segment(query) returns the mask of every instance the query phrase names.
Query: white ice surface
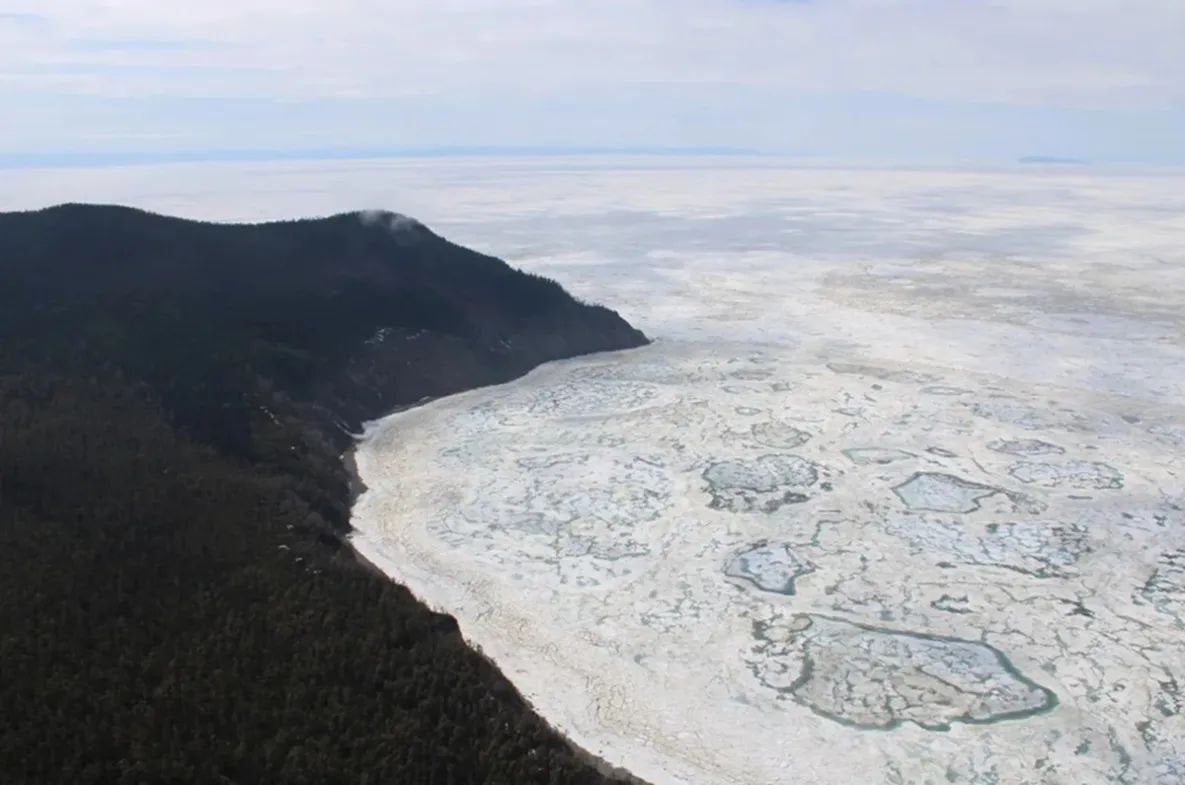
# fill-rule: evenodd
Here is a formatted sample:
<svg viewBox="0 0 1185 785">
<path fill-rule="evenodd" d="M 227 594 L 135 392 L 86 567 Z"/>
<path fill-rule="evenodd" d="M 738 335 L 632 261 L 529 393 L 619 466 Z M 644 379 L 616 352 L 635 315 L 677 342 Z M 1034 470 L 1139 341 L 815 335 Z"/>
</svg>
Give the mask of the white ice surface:
<svg viewBox="0 0 1185 785">
<path fill-rule="evenodd" d="M 463 394 L 372 423 L 356 457 L 368 491 L 355 507 L 356 547 L 428 602 L 457 616 L 465 636 L 493 658 L 546 718 L 584 747 L 656 783 L 1159 783 L 1185 783 L 1185 229 L 1185 182 L 1151 178 L 721 169 L 716 171 L 610 172 L 575 178 L 536 176 L 505 207 L 452 233 L 617 307 L 659 340 L 643 350 L 555 363 L 511 384 Z"/>
<path fill-rule="evenodd" d="M 451 238 L 557 279 L 581 297 L 606 302 L 659 340 L 645 349 L 554 364 L 511 384 L 456 396 L 373 423 L 356 456 L 368 490 L 354 512 L 357 548 L 432 605 L 455 615 L 466 637 L 493 658 L 545 717 L 578 743 L 654 782 L 714 785 L 1181 784 L 1185 774 L 1185 180 L 1179 173 L 828 171 L 757 160 L 693 162 L 633 159 L 613 167 L 591 160 L 362 162 L 14 173 L 9 193 L 45 192 L 45 202 L 100 198 L 201 217 L 255 219 L 364 207 L 395 207 Z"/>
</svg>

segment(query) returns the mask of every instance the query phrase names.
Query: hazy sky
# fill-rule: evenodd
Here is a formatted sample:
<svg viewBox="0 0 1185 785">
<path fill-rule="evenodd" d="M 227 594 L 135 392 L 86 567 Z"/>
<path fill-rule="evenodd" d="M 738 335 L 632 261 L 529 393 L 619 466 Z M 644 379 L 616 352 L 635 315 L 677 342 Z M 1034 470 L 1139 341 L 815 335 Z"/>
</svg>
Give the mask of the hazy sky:
<svg viewBox="0 0 1185 785">
<path fill-rule="evenodd" d="M 1185 164 L 1185 0 L 422 0 L 0 0 L 0 164 L 38 156 L 250 150 L 375 149 L 471 146 L 574 147 L 664 147 L 723 146 L 838 159 L 951 161 L 1041 155 Z"/>
</svg>

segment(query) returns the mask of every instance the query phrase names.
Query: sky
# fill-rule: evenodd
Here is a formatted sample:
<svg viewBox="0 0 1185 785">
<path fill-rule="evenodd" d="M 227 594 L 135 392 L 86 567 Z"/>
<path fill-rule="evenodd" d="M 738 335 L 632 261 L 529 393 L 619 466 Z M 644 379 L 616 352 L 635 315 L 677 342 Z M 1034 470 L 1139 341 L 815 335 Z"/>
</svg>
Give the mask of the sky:
<svg viewBox="0 0 1185 785">
<path fill-rule="evenodd" d="M 112 162 L 141 158 L 214 158 L 521 150 L 749 151 L 843 161 L 1007 161 L 1026 156 L 1185 165 L 1185 4 L 1176 0 L 498 0 L 0 0 L 0 165 Z"/>
</svg>

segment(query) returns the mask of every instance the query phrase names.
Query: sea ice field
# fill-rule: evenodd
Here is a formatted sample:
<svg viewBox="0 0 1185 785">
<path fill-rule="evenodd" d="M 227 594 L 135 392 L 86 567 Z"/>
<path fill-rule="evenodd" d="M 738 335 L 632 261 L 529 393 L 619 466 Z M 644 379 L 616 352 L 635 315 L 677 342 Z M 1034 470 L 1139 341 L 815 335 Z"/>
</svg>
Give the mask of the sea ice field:
<svg viewBox="0 0 1185 785">
<path fill-rule="evenodd" d="M 336 163 L 314 176 L 292 164 L 257 171 L 230 217 L 258 217 L 273 190 L 317 208 L 350 191 L 423 220 L 444 235 L 558 280 L 580 297 L 609 304 L 655 339 L 651 347 L 549 364 L 514 382 L 442 399 L 371 423 L 355 454 L 366 490 L 354 508 L 355 547 L 432 606 L 455 616 L 465 637 L 495 661 L 546 719 L 587 750 L 658 785 L 1063 785 L 1185 784 L 1185 175 L 1063 167 L 961 172 L 817 168 L 772 160 Z M 145 205 L 177 209 L 178 196 L 145 184 Z"/>
<path fill-rule="evenodd" d="M 851 785 L 858 783 L 1184 783 L 1185 762 L 1185 188 L 1169 196 L 1170 180 L 1033 174 L 850 173 L 725 170 L 645 173 L 600 174 L 576 189 L 576 200 L 616 194 L 601 216 L 554 215 L 546 205 L 564 202 L 560 182 L 538 178 L 539 213 L 492 219 L 485 247 L 618 308 L 657 340 L 645 349 L 552 364 L 514 383 L 455 396 L 373 423 L 357 452 L 359 470 L 369 489 L 355 509 L 355 546 L 432 605 L 455 615 L 466 637 L 496 661 L 546 718 L 587 749 L 656 783 Z M 552 255 L 548 242 L 576 246 Z"/>
</svg>

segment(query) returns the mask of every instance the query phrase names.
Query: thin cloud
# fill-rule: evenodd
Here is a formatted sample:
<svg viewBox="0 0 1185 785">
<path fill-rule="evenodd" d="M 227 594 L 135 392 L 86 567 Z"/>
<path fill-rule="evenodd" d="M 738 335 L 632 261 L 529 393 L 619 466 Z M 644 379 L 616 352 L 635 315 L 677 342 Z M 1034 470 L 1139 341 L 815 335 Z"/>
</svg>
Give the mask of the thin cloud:
<svg viewBox="0 0 1185 785">
<path fill-rule="evenodd" d="M 45 40 L 38 53 L 43 59 L 69 59 L 77 46 L 124 56 L 186 55 L 220 42 L 221 50 L 199 52 L 224 67 L 242 69 L 243 80 L 170 84 L 171 91 L 229 95 L 264 92 L 280 96 L 353 95 L 375 97 L 406 94 L 401 84 L 412 82 L 418 91 L 525 85 L 541 90 L 620 83 L 714 83 L 777 86 L 792 90 L 893 92 L 931 99 L 968 98 L 1016 103 L 1092 106 L 1168 103 L 1185 98 L 1185 4 L 1175 0 L 1106 1 L 1008 0 L 992 3 L 951 3 L 934 0 L 832 0 L 814 3 L 743 0 L 687 0 L 676 8 L 657 0 L 603 0 L 594 5 L 547 0 L 444 0 L 434 3 L 345 0 L 332 4 L 298 0 L 211 0 L 195 4 L 164 4 L 133 0 L 115 5 L 94 0 L 61 0 L 48 17 L 66 38 Z M 159 89 L 160 83 L 110 83 L 104 88 L 115 94 Z"/>
<path fill-rule="evenodd" d="M 158 39 L 126 38 L 124 39 L 75 39 L 67 42 L 67 47 L 71 50 L 83 52 L 163 52 L 208 51 L 223 46 L 214 41 L 191 39 L 178 39 L 170 40 Z"/>
<path fill-rule="evenodd" d="M 408 109 L 386 138 L 367 143 L 430 144 L 441 142 L 426 130 L 470 107 L 513 106 L 534 135 L 510 140 L 510 144 L 679 144 L 656 113 L 688 118 L 687 135 L 696 144 L 748 145 L 777 135 L 771 128 L 754 135 L 745 118 L 769 117 L 768 102 L 790 106 L 827 97 L 890 96 L 936 103 L 1075 111 L 1178 113 L 1185 104 L 1185 3 L 1180 0 L 995 0 L 989 3 L 940 0 L 681 0 L 599 0 L 596 4 L 556 0 L 338 0 L 206 0 L 200 3 L 161 3 L 156 0 L 55 0 L 35 33 L 29 25 L 0 23 L 0 96 L 8 108 L 46 93 L 123 101 L 132 99 L 253 101 L 277 106 L 287 102 L 394 102 Z M 559 108 L 573 101 L 601 105 L 584 138 L 571 139 Z M 468 124 L 469 137 L 444 143 L 502 143 L 481 136 L 481 124 Z M 0 150 L 8 138 L 38 136 L 38 131 L 0 129 Z M 510 127 L 512 119 L 490 115 L 486 126 Z M 636 96 L 637 106 L 624 106 L 620 97 Z M 342 138 L 360 132 L 343 124 Z M 633 130 L 620 139 L 615 128 Z M 294 132 L 277 124 L 275 134 Z"/>
<path fill-rule="evenodd" d="M 26 25 L 31 25 L 41 24 L 47 22 L 46 17 L 35 13 L 19 12 L 0 12 L 0 24 L 6 23 Z"/>
</svg>

